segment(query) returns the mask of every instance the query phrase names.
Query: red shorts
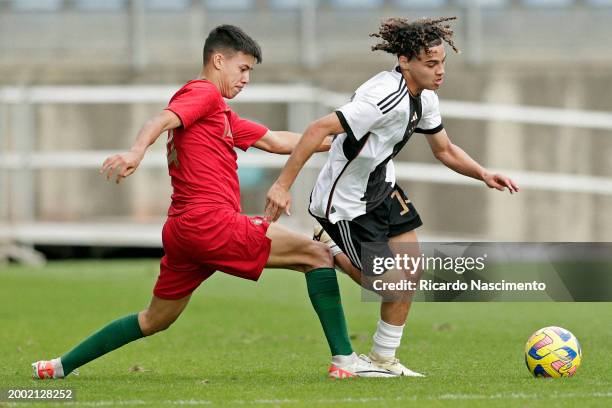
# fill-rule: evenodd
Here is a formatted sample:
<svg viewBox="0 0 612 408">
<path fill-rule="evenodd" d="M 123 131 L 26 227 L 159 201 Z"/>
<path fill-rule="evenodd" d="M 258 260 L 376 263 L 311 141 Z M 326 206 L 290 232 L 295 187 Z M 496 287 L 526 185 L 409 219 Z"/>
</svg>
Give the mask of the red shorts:
<svg viewBox="0 0 612 408">
<path fill-rule="evenodd" d="M 160 271 L 154 290 L 154 296 L 165 299 L 180 299 L 190 294 L 205 280 L 218 270 L 245 279 L 258 280 L 269 256 L 272 241 L 265 235 L 269 225 L 262 217 L 249 217 L 231 210 L 214 208 L 216 209 L 196 209 L 174 216 L 169 216 L 163 228 L 162 238 L 165 255 L 161 260 Z"/>
</svg>

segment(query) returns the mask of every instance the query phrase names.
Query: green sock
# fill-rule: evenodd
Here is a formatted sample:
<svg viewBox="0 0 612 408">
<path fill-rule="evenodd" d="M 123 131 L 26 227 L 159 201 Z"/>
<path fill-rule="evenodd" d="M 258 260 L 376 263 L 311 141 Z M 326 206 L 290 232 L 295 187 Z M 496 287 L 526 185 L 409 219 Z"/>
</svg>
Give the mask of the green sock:
<svg viewBox="0 0 612 408">
<path fill-rule="evenodd" d="M 309 297 L 316 312 L 319 318 L 329 345 L 332 355 L 351 355 L 353 351 L 349 338 L 338 285 L 335 270 L 331 268 L 317 268 L 306 273 L 306 279 Z"/>
<path fill-rule="evenodd" d="M 140 328 L 138 321 L 138 314 L 132 314 L 116 320 L 110 323 L 86 339 L 70 351 L 61 357 L 65 377 L 75 369 L 109 352 L 137 339 L 144 337 Z"/>
</svg>

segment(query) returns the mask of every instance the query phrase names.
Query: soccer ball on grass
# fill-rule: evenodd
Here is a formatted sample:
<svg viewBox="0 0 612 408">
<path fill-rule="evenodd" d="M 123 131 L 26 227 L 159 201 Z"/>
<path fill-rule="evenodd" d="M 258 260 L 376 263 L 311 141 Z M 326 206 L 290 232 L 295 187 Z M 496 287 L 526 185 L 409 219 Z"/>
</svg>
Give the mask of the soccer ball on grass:
<svg viewBox="0 0 612 408">
<path fill-rule="evenodd" d="M 582 353 L 580 345 L 575 336 L 567 330 L 559 327 L 552 326 L 543 328 L 537 331 L 530 337 L 525 346 L 525 360 L 528 370 L 536 377 L 541 377 L 556 378 L 573 376 L 581 362 Z"/>
</svg>

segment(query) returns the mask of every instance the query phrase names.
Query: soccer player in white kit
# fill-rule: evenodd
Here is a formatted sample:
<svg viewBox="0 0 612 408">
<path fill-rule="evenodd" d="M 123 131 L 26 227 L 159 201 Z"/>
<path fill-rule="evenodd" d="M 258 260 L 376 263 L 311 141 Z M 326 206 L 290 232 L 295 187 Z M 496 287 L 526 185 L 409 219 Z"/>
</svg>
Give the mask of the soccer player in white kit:
<svg viewBox="0 0 612 408">
<path fill-rule="evenodd" d="M 376 74 L 357 89 L 351 101 L 334 112 L 311 123 L 267 195 L 266 216 L 274 222 L 283 212 L 290 213 L 291 197 L 289 190 L 303 166 L 328 134 L 336 134 L 327 162 L 321 170 L 311 196 L 309 211 L 317 220 L 329 236 L 315 233 L 323 241 L 327 241 L 333 250 L 336 244 L 340 248 L 335 251 L 335 263 L 357 282 L 362 284 L 361 243 L 374 242 L 385 242 L 392 246 L 398 243 L 419 244 L 415 230 L 422 222 L 415 208 L 395 180 L 393 159 L 415 132 L 425 134 L 434 156 L 453 171 L 483 181 L 487 186 L 501 191 L 518 192 L 519 188 L 509 177 L 487 171 L 460 148 L 451 142 L 442 123 L 436 91 L 444 81 L 446 53 L 445 43 L 457 52 L 453 39 L 453 31 L 446 22 L 456 17 L 410 21 L 399 18 L 388 19 L 381 24 L 379 32 L 371 35 L 382 40 L 372 48 L 397 55 L 397 64 L 393 69 Z M 380 315 L 369 356 L 373 363 L 403 376 L 422 376 L 406 367 L 394 356 L 400 343 L 411 302 L 407 299 L 386 301 L 383 297 Z"/>
</svg>

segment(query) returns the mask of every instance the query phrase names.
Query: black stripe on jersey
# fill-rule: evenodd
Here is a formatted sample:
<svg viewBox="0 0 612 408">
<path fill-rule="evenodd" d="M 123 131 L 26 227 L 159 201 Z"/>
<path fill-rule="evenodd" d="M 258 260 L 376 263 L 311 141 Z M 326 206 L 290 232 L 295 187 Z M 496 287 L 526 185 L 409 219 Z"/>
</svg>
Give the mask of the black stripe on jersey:
<svg viewBox="0 0 612 408">
<path fill-rule="evenodd" d="M 360 140 L 357 140 L 353 134 L 348 134 L 342 145 L 343 152 L 347 160 L 352 160 L 357 156 L 364 146 L 371 133 L 367 132 Z"/>
<path fill-rule="evenodd" d="M 364 135 L 358 141 L 352 130 L 346 120 L 346 119 L 341 111 L 336 111 L 336 114 L 341 124 L 347 135 L 342 145 L 343 152 L 347 160 L 353 160 L 358 154 L 366 143 L 369 136 L 371 132 L 369 132 Z"/>
<path fill-rule="evenodd" d="M 329 215 L 331 210 L 332 204 L 332 200 L 335 189 L 338 182 L 342 175 L 348 167 L 354 158 L 358 156 L 359 153 L 365 144 L 371 132 L 369 132 L 361 138 L 361 140 L 357 141 L 353 133 L 344 116 L 341 111 L 335 111 L 336 115 L 338 116 L 339 120 L 347 134 L 347 139 L 352 138 L 359 146 L 359 150 L 357 150 L 351 158 L 347 157 L 347 161 L 345 165 L 332 185 L 328 200 L 325 216 L 326 219 L 329 219 Z M 343 153 L 347 154 L 344 150 L 345 146 L 343 144 Z"/>
<path fill-rule="evenodd" d="M 399 104 L 405 97 L 408 93 L 409 92 L 407 86 L 405 90 L 399 99 L 396 99 L 396 102 L 391 106 L 385 110 L 382 111 L 383 114 L 385 114 L 389 112 Z"/>
<path fill-rule="evenodd" d="M 404 80 L 403 76 L 402 76 L 399 83 L 398 89 L 385 97 L 384 99 L 377 103 L 377 107 L 378 105 L 382 110 L 384 107 L 383 105 L 381 108 L 381 105 L 385 103 L 388 99 L 393 97 L 394 98 L 401 92 L 404 81 Z"/>
<path fill-rule="evenodd" d="M 354 134 L 344 115 L 341 111 L 338 110 L 334 112 L 338 118 L 341 125 L 344 130 L 347 134 L 348 135 L 352 135 L 354 138 Z"/>
<path fill-rule="evenodd" d="M 427 134 L 434 134 L 439 132 L 444 128 L 442 123 L 436 127 L 432 129 L 426 129 L 416 128 L 414 132 L 418 133 Z"/>
</svg>

